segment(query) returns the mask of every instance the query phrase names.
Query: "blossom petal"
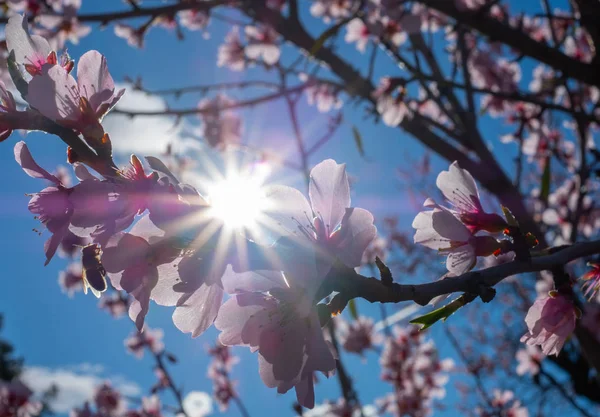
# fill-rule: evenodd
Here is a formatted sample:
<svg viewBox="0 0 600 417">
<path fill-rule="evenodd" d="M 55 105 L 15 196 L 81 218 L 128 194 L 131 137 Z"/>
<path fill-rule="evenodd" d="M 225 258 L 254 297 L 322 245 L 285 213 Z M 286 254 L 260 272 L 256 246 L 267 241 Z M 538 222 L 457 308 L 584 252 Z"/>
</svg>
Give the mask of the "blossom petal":
<svg viewBox="0 0 600 417">
<path fill-rule="evenodd" d="M 42 178 L 52 182 L 57 185 L 61 185 L 59 179 L 41 167 L 36 163 L 28 149 L 27 144 L 23 141 L 21 141 L 15 144 L 14 151 L 16 162 L 20 165 L 27 175 L 34 178 Z"/>
<path fill-rule="evenodd" d="M 322 162 L 313 168 L 310 175 L 309 194 L 312 207 L 316 215 L 321 217 L 329 233 L 333 232 L 341 222 L 346 210 L 350 205 L 350 193 L 349 184 L 345 168 L 345 164 L 337 164 L 333 159 L 329 159 Z"/>
<path fill-rule="evenodd" d="M 16 63 L 26 65 L 32 65 L 40 69 L 47 61 L 47 58 L 51 51 L 51 48 L 47 40 L 40 36 L 36 35 L 29 35 L 27 27 L 27 21 L 22 15 L 15 15 L 10 18 L 5 29 L 7 48 L 9 52 L 14 50 Z"/>
<path fill-rule="evenodd" d="M 173 314 L 173 321 L 176 327 L 181 331 L 185 333 L 192 333 L 192 337 L 196 337 L 203 333 L 215 320 L 222 302 L 223 296 L 223 289 L 218 285 L 203 285 L 189 296 L 185 296 L 184 301 L 179 300 L 178 306 Z"/>
<path fill-rule="evenodd" d="M 363 253 L 367 247 L 377 235 L 377 228 L 373 225 L 374 220 L 373 216 L 369 211 L 359 208 L 348 208 L 342 222 L 341 232 L 344 236 L 337 253 L 338 257 L 345 264 L 350 267 L 357 267 L 361 265 Z"/>
<path fill-rule="evenodd" d="M 80 108 L 80 98 L 78 86 L 74 78 L 60 65 L 47 65 L 42 68 L 41 75 L 36 76 L 30 81 L 28 92 L 26 99 L 30 105 L 36 109 L 45 116 L 55 121 L 66 122 L 75 122 L 81 118 L 82 114 Z"/>
<path fill-rule="evenodd" d="M 442 171 L 438 176 L 436 182 L 437 187 L 441 190 L 447 200 L 460 210 L 468 212 L 477 212 L 481 210 L 481 206 L 477 186 L 472 176 L 468 171 L 461 168 L 455 160 L 450 166 L 448 171 Z"/>
</svg>

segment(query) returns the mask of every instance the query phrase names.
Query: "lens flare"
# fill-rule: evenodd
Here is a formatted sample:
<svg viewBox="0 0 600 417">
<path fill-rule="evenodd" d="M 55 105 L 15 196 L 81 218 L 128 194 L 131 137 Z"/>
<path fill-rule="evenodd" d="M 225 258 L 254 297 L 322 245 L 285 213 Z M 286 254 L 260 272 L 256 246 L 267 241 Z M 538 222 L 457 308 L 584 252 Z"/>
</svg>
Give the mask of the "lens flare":
<svg viewBox="0 0 600 417">
<path fill-rule="evenodd" d="M 237 174 L 227 176 L 226 178 L 214 184 L 209 191 L 208 196 L 212 215 L 221 219 L 226 227 L 234 229 L 246 228 L 250 229 L 256 226 L 258 220 L 266 206 L 266 200 L 262 188 L 262 181 L 255 178 L 247 178 Z"/>
</svg>

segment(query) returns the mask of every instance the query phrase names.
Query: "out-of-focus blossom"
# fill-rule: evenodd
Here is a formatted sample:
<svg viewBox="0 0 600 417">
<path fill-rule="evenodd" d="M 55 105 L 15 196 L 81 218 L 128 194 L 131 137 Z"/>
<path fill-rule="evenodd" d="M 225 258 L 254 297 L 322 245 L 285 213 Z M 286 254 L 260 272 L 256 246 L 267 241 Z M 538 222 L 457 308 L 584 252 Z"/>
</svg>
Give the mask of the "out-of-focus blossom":
<svg viewBox="0 0 600 417">
<path fill-rule="evenodd" d="M 115 35 L 126 40 L 129 45 L 136 48 L 143 48 L 144 44 L 145 30 L 142 30 L 143 27 L 139 29 L 137 29 L 125 24 L 117 23 L 114 28 Z"/>
<path fill-rule="evenodd" d="M 15 380 L 8 382 L 0 380 L 0 416 L 13 417 L 33 417 L 39 415 L 42 410 L 42 404 L 32 399 L 33 392 L 26 386 L 21 381 Z"/>
<path fill-rule="evenodd" d="M 378 258 L 384 262 L 388 254 L 388 241 L 384 238 L 380 237 L 376 237 L 369 245 L 365 250 L 363 254 L 362 265 L 373 265 Z"/>
<path fill-rule="evenodd" d="M 46 27 L 45 35 L 50 41 L 55 50 L 59 50 L 64 48 L 67 41 L 77 45 L 80 38 L 87 36 L 91 31 L 91 27 L 86 25 L 81 24 L 77 18 L 77 14 L 81 5 L 81 0 L 70 0 L 56 5 L 54 8 L 55 14 L 46 14 L 42 15 L 37 19 L 41 26 Z"/>
<path fill-rule="evenodd" d="M 153 354 L 160 354 L 164 349 L 164 344 L 162 341 L 163 337 L 163 333 L 162 329 L 153 329 L 146 327 L 142 331 L 138 331 L 131 334 L 124 342 L 125 345 L 128 351 L 134 355 L 139 359 L 143 357 L 144 351 L 147 347 Z"/>
<path fill-rule="evenodd" d="M 517 375 L 523 375 L 528 374 L 534 376 L 538 374 L 540 370 L 540 365 L 545 356 L 536 346 L 526 345 L 525 348 L 519 349 L 516 353 L 516 358 L 518 362 L 516 369 Z"/>
<path fill-rule="evenodd" d="M 128 302 L 127 297 L 124 297 L 120 292 L 116 291 L 105 295 L 101 297 L 99 304 L 99 308 L 105 310 L 114 318 L 119 318 L 123 316 L 127 312 L 128 308 Z"/>
<path fill-rule="evenodd" d="M 529 345 L 539 345 L 545 355 L 558 355 L 567 339 L 571 335 L 575 328 L 577 318 L 580 314 L 578 310 L 570 299 L 554 290 L 547 296 L 538 298 L 530 308 L 525 319 L 529 331 L 521 338 L 521 342 L 527 343 Z"/>
<path fill-rule="evenodd" d="M 113 388 L 109 383 L 105 383 L 96 388 L 94 396 L 94 402 L 98 411 L 101 415 L 114 416 L 125 410 L 125 403 L 122 398 L 120 393 Z"/>
<path fill-rule="evenodd" d="M 220 149 L 224 149 L 231 145 L 239 144 L 241 140 L 242 126 L 241 118 L 231 110 L 225 109 L 236 102 L 222 94 L 220 94 L 211 99 L 204 99 L 198 104 L 198 108 L 201 112 L 200 117 L 202 121 L 201 135 L 208 143 L 212 147 Z"/>
<path fill-rule="evenodd" d="M 238 27 L 233 27 L 225 38 L 225 42 L 218 48 L 217 65 L 219 67 L 226 67 L 235 71 L 240 71 L 244 69 L 246 63 L 244 46 L 241 42 Z"/>
<path fill-rule="evenodd" d="M 330 84 L 321 82 L 317 80 L 309 78 L 306 74 L 303 73 L 298 77 L 309 85 L 305 89 L 309 105 L 316 105 L 319 112 L 326 113 L 333 109 L 337 109 L 341 107 L 342 103 L 341 99 L 339 98 L 337 88 Z"/>
<path fill-rule="evenodd" d="M 372 95 L 376 99 L 377 105 L 376 105 L 378 113 L 382 116 L 382 120 L 387 126 L 394 127 L 398 126 L 409 113 L 409 109 L 404 101 L 405 91 L 403 87 L 394 85 L 388 77 L 383 77 L 377 89 Z"/>
<path fill-rule="evenodd" d="M 199 10 L 192 9 L 188 10 L 184 10 L 178 13 L 179 18 L 182 25 L 183 26 L 190 30 L 201 30 L 205 29 L 208 25 L 210 20 L 209 15 L 205 10 Z"/>
<path fill-rule="evenodd" d="M 345 37 L 345 41 L 348 43 L 356 43 L 356 48 L 361 52 L 365 52 L 368 43 L 371 35 L 370 34 L 369 28 L 365 25 L 361 19 L 356 18 L 352 20 L 348 23 L 346 28 L 347 30 Z"/>
<path fill-rule="evenodd" d="M 374 323 L 372 319 L 362 316 L 350 322 L 346 322 L 345 320 L 339 320 L 337 328 L 341 344 L 344 349 L 349 352 L 363 355 L 366 350 L 371 349 L 376 345 L 382 342 L 383 338 L 374 331 Z"/>
<path fill-rule="evenodd" d="M 350 15 L 351 9 L 353 4 L 353 0 L 313 0 L 313 4 L 311 5 L 310 12 L 314 17 L 319 17 L 323 18 L 325 22 L 329 22 L 331 19 L 335 20 L 347 17 Z"/>
<path fill-rule="evenodd" d="M 232 355 L 230 347 L 217 342 L 215 345 L 209 348 L 208 353 L 213 358 L 208 368 L 208 376 L 213 382 L 213 396 L 219 407 L 222 412 L 228 409 L 230 401 L 236 397 L 235 387 L 236 381 L 231 380 L 229 373 L 233 365 L 239 361 L 239 358 Z"/>
<path fill-rule="evenodd" d="M 59 278 L 58 282 L 64 294 L 65 293 L 71 298 L 73 297 L 74 293 L 83 290 L 83 272 L 80 262 L 70 263 L 66 270 L 61 271 L 59 274 Z"/>
<path fill-rule="evenodd" d="M 245 26 L 245 32 L 248 44 L 245 48 L 246 56 L 250 59 L 255 60 L 262 59 L 265 64 L 272 65 L 278 62 L 281 53 L 280 48 L 277 44 L 278 35 L 273 28 L 266 26 Z"/>
<path fill-rule="evenodd" d="M 426 416 L 431 413 L 434 400 L 443 398 L 445 394 L 444 387 L 448 380 L 447 372 L 453 369 L 453 363 L 450 359 L 440 360 L 436 348 L 432 341 L 427 341 L 422 333 L 415 327 L 402 328 L 397 326 L 393 328 L 394 336 L 386 339 L 386 343 L 380 359 L 380 363 L 383 371 L 382 378 L 394 386 L 394 394 L 376 400 L 381 413 L 390 413 L 394 415 Z"/>
<path fill-rule="evenodd" d="M 476 412 L 479 417 L 528 417 L 529 415 L 527 408 L 523 406 L 520 402 L 514 398 L 514 393 L 511 391 L 501 391 L 496 389 L 493 393 L 493 397 L 490 402 L 489 407 L 485 409 L 480 407 L 476 409 Z"/>
</svg>

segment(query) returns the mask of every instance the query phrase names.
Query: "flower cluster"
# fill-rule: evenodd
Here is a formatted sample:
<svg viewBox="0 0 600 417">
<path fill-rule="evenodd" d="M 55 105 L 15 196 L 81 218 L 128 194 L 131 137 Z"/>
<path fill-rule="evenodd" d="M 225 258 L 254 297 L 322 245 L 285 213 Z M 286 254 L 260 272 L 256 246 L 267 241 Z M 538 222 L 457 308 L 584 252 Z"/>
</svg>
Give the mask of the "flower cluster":
<svg viewBox="0 0 600 417">
<path fill-rule="evenodd" d="M 470 173 L 454 162 L 450 166 L 449 171 L 442 171 L 437 178 L 436 184 L 446 199 L 454 207 L 450 209 L 437 204 L 431 199 L 427 199 L 424 206 L 433 210 L 420 212 L 413 221 L 413 226 L 416 230 L 413 242 L 418 243 L 447 255 L 446 269 L 457 276 L 474 268 L 478 256 L 489 256 L 500 251 L 500 242 L 490 235 L 476 235 L 480 231 L 486 231 L 490 233 L 497 233 L 503 231 L 507 226 L 505 220 L 497 214 L 485 212 L 482 206 L 476 184 Z"/>
<path fill-rule="evenodd" d="M 427 341 L 424 335 L 414 327 L 408 328 L 403 328 L 395 326 L 393 330 L 394 336 L 387 339 L 381 356 L 380 363 L 383 369 L 382 378 L 393 385 L 395 392 L 377 400 L 381 413 L 388 413 L 399 416 L 408 415 L 416 417 L 424 417 L 430 415 L 434 400 L 445 397 L 445 391 L 444 387 L 449 378 L 447 372 L 453 369 L 453 361 L 449 359 L 440 360 L 436 349 L 432 341 Z"/>
<path fill-rule="evenodd" d="M 137 409 L 129 409 L 127 402 L 119 392 L 108 383 L 104 383 L 96 388 L 94 395 L 92 405 L 88 401 L 80 408 L 74 408 L 70 413 L 70 417 L 162 417 L 162 406 L 159 398 L 155 395 L 141 399 L 141 406 Z"/>
<path fill-rule="evenodd" d="M 10 382 L 0 380 L 0 416 L 8 416 L 31 417 L 39 415 L 42 410 L 42 405 L 40 402 L 36 401 L 31 398 L 33 393 L 28 387 L 18 380 L 14 380 Z"/>
<path fill-rule="evenodd" d="M 230 347 L 218 343 L 208 349 L 208 354 L 213 358 L 208 368 L 208 376 L 213 382 L 213 397 L 217 402 L 221 411 L 227 410 L 230 402 L 237 395 L 235 389 L 236 382 L 231 380 L 230 373 L 233 366 L 239 361 L 238 357 L 232 355 Z"/>
</svg>

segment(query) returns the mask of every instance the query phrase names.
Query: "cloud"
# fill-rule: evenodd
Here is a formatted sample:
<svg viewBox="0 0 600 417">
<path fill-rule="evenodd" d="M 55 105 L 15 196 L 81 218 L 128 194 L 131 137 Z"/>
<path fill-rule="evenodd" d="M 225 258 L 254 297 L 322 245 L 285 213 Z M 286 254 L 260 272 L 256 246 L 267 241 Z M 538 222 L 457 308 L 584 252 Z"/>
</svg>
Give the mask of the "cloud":
<svg viewBox="0 0 600 417">
<path fill-rule="evenodd" d="M 193 391 L 186 395 L 183 402 L 183 407 L 188 416 L 193 417 L 202 417 L 212 413 L 213 409 L 212 399 L 210 395 L 205 392 Z"/>
<path fill-rule="evenodd" d="M 165 151 L 169 143 L 176 145 L 184 141 L 182 124 L 176 126 L 174 118 L 162 116 L 140 116 L 132 118 L 124 115 L 109 113 L 102 123 L 106 132 L 110 135 L 113 145 L 113 151 L 118 154 L 128 155 L 134 153 L 143 156 L 149 155 L 158 156 Z M 142 92 L 134 90 L 131 85 L 121 84 L 115 88 L 126 88 L 126 92 L 117 105 L 117 109 L 143 111 L 161 111 L 167 108 L 165 101 L 159 97 L 148 95 Z"/>
<path fill-rule="evenodd" d="M 140 387 L 135 383 L 128 380 L 121 376 L 108 376 L 104 374 L 104 368 L 100 365 L 85 363 L 62 368 L 52 368 L 37 366 L 25 367 L 20 379 L 36 393 L 40 394 L 46 391 L 53 385 L 58 386 L 58 396 L 50 402 L 51 409 L 58 413 L 68 413 L 73 407 L 81 407 L 85 401 L 91 400 L 97 386 L 108 380 L 125 396 L 138 396 L 142 393 Z"/>
</svg>

